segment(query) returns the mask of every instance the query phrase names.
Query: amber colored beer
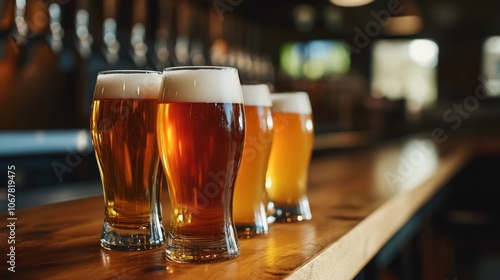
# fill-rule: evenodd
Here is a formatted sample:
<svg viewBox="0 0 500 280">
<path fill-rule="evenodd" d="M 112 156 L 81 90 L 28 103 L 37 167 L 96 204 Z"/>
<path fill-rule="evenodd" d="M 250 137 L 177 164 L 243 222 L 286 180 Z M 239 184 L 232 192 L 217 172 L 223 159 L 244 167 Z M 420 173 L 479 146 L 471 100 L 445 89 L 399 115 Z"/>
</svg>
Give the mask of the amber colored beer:
<svg viewBox="0 0 500 280">
<path fill-rule="evenodd" d="M 130 250 L 148 249 L 164 244 L 164 233 L 161 221 L 161 211 L 159 201 L 159 156 L 156 143 L 156 118 L 161 75 L 156 72 L 126 72 L 122 74 L 116 74 L 104 72 L 98 76 L 91 112 L 91 134 L 103 186 L 105 209 L 105 223 L 101 239 L 101 245 L 107 249 Z M 148 81 L 154 84 L 142 85 Z M 156 76 L 147 78 L 148 74 Z"/>
<path fill-rule="evenodd" d="M 236 120 L 243 117 L 243 109 L 241 104 L 219 103 L 160 103 L 158 117 L 158 141 L 161 148 L 161 157 L 165 164 L 169 187 L 172 206 L 171 219 L 171 231 L 186 238 L 208 235 L 224 236 L 220 229 L 226 222 L 224 205 L 219 202 L 233 195 L 234 178 L 237 173 L 242 153 L 244 137 L 244 128 Z"/>
<path fill-rule="evenodd" d="M 168 259 L 178 262 L 210 262 L 230 259 L 239 255 L 239 246 L 232 217 L 232 208 L 234 185 L 242 155 L 245 133 L 244 111 L 237 71 L 231 68 L 177 67 L 165 69 L 163 76 L 163 94 L 159 104 L 157 123 L 158 146 L 168 182 L 171 205 L 170 224 L 166 251 Z"/>
<path fill-rule="evenodd" d="M 99 166 L 106 185 L 109 186 L 104 194 L 106 208 L 105 216 L 112 226 L 129 227 L 143 226 L 148 224 L 151 204 L 150 197 L 146 195 L 150 187 L 154 185 L 156 166 L 158 162 L 158 152 L 156 146 L 156 125 L 155 118 L 158 104 L 157 99 L 98 99 L 93 101 L 92 119 L 94 120 L 91 128 L 94 141 L 94 147 L 97 154 Z"/>
<path fill-rule="evenodd" d="M 241 164 L 236 181 L 233 208 L 233 216 L 239 237 L 250 237 L 260 234 L 264 234 L 268 232 L 268 225 L 264 203 L 266 174 L 273 137 L 273 124 L 271 108 L 272 104 L 268 87 L 269 86 L 261 84 L 262 85 L 243 85 L 242 89 L 245 107 L 246 132 L 245 143 Z"/>
<path fill-rule="evenodd" d="M 287 222 L 306 220 L 311 218 L 307 197 L 307 181 L 308 169 L 313 146 L 313 127 L 312 118 L 309 100 L 306 93 L 292 93 L 288 94 L 272 94 L 273 105 L 274 136 L 267 174 L 266 185 L 267 194 L 269 202 L 268 208 L 272 208 L 273 215 L 276 220 Z"/>
</svg>

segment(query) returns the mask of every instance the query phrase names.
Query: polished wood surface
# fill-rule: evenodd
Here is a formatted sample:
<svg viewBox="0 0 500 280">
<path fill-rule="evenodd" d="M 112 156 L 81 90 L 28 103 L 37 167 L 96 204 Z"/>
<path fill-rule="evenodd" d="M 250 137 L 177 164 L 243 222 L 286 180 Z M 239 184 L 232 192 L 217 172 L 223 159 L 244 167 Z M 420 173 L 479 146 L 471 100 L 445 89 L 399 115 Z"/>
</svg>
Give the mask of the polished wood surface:
<svg viewBox="0 0 500 280">
<path fill-rule="evenodd" d="M 315 157 L 311 163 L 309 183 L 309 197 L 313 218 L 310 222 L 291 224 L 272 224 L 268 235 L 256 238 L 240 240 L 241 256 L 231 261 L 208 264 L 177 264 L 166 260 L 163 248 L 149 251 L 129 252 L 117 252 L 100 249 L 99 240 L 103 219 L 103 197 L 98 197 L 20 210 L 16 212 L 16 273 L 8 272 L 4 261 L 0 273 L 0 279 L 279 279 L 287 277 L 291 279 L 348 279 L 354 277 L 401 226 L 437 192 L 474 154 L 475 146 L 473 141 L 465 140 L 458 142 L 449 140 L 439 145 L 424 137 L 413 136 L 375 147 L 343 153 L 334 153 Z M 4 225 L 0 230 L 3 260 L 5 260 L 7 229 Z M 164 224 L 168 229 L 168 197 L 164 196 Z M 6 212 L 0 217 L 6 222 Z"/>
</svg>

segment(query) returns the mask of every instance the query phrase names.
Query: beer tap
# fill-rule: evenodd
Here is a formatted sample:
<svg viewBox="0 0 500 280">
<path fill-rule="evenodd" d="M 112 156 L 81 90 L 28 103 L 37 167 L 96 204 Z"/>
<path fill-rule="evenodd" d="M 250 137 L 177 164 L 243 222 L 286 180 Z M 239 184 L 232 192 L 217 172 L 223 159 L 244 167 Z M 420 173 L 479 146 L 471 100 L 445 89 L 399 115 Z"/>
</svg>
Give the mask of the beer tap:
<svg viewBox="0 0 500 280">
<path fill-rule="evenodd" d="M 259 73 L 260 69 L 259 58 L 260 36 L 260 30 L 258 24 L 254 23 L 249 25 L 249 31 L 247 35 L 248 45 L 249 49 L 248 56 L 249 61 L 247 63 L 249 70 L 249 75 L 250 79 L 254 82 L 263 82 L 259 78 Z"/>
<path fill-rule="evenodd" d="M 189 31 L 192 14 L 191 7 L 187 1 L 179 1 L 177 5 L 177 36 L 174 51 L 175 57 L 175 61 L 176 65 L 190 65 L 190 59 L 189 46 L 190 42 L 189 37 Z"/>
<path fill-rule="evenodd" d="M 226 65 L 232 67 L 237 67 L 237 58 L 234 46 L 236 41 L 235 36 L 235 26 L 236 24 L 235 19 L 235 15 L 233 14 L 229 14 L 229 15 L 225 17 L 224 24 L 224 31 L 225 37 L 227 41 L 227 61 Z"/>
<path fill-rule="evenodd" d="M 177 65 L 188 65 L 189 63 L 189 37 L 185 35 L 178 35 L 177 38 L 175 48 L 175 54 Z"/>
<path fill-rule="evenodd" d="M 201 65 L 205 65 L 206 61 L 204 53 L 204 45 L 202 40 L 198 38 L 194 39 L 193 40 L 190 50 L 190 58 L 192 62 L 192 65 L 201 66 Z"/>
<path fill-rule="evenodd" d="M 190 20 L 190 25 L 189 32 L 192 37 L 191 44 L 189 50 L 189 55 L 192 66 L 193 65 L 201 66 L 206 64 L 206 60 L 204 50 L 204 42 L 203 38 L 206 37 L 206 33 L 204 29 L 206 25 L 204 21 L 204 14 L 201 10 L 200 7 L 192 5 L 191 8 L 194 14 L 191 21 Z"/>
<path fill-rule="evenodd" d="M 61 24 L 61 8 L 58 3 L 53 3 L 49 5 L 50 27 L 50 32 L 48 40 L 50 46 L 54 54 L 60 54 L 63 49 L 63 44 L 64 30 Z"/>
<path fill-rule="evenodd" d="M 53 7 L 50 12 L 48 3 L 43 0 L 31 0 L 21 4 L 20 8 L 25 6 L 24 19 L 18 17 L 17 22 L 18 26 L 18 30 L 23 30 L 27 26 L 27 30 L 21 32 L 23 39 L 23 46 L 20 50 L 20 61 L 18 70 L 16 75 L 17 79 L 13 93 L 12 106 L 16 112 L 11 116 L 17 120 L 17 125 L 24 129 L 47 128 L 53 128 L 67 125 L 68 118 L 65 114 L 65 106 L 66 98 L 64 88 L 66 80 L 61 80 L 61 70 L 59 66 L 58 56 L 52 47 L 50 40 L 52 31 L 50 24 L 54 22 L 51 21 L 51 17 L 57 17 Z M 37 118 L 30 118 L 26 117 L 21 114 L 25 109 L 37 115 Z M 62 42 L 59 47 L 62 51 Z M 59 18 L 61 14 L 59 9 Z M 58 41 L 62 40 L 61 36 Z M 18 9 L 19 12 L 23 9 Z"/>
<path fill-rule="evenodd" d="M 109 65 L 117 65 L 120 59 L 119 52 L 121 47 L 120 43 L 118 39 L 116 18 L 117 4 L 117 0 L 108 0 L 104 2 L 104 18 L 102 34 L 103 44 L 104 45 L 103 54 L 106 60 Z"/>
<path fill-rule="evenodd" d="M 211 45 L 209 51 L 209 57 L 211 65 L 227 65 L 227 42 L 224 38 L 224 28 L 223 24 L 215 10 L 212 9 L 209 13 L 209 39 Z"/>
<path fill-rule="evenodd" d="M 4 33 L 9 31 L 12 27 L 14 21 L 15 11 L 15 5 L 14 1 L 4 1 L 0 2 L 0 36 L 2 36 L 3 38 Z"/>
<path fill-rule="evenodd" d="M 18 46 L 22 46 L 26 44 L 27 43 L 28 31 L 28 27 L 27 23 L 25 19 L 26 1 L 27 0 L 16 0 L 15 23 L 15 28 L 13 34 L 15 40 Z"/>
<path fill-rule="evenodd" d="M 245 30 L 243 33 L 244 37 L 243 38 L 243 46 L 244 46 L 242 58 L 244 62 L 245 71 L 247 80 L 247 82 L 255 82 L 255 80 L 253 74 L 253 69 L 252 52 L 254 48 L 251 47 L 256 43 L 252 41 L 255 39 L 252 36 L 253 28 L 253 24 L 252 26 L 251 22 L 247 21 L 244 26 L 245 26 Z"/>
<path fill-rule="evenodd" d="M 137 68 L 145 68 L 148 63 L 147 53 L 148 51 L 148 47 L 146 41 L 146 26 L 145 26 L 147 14 L 147 2 L 144 0 L 137 0 L 133 2 L 133 23 L 130 40 L 131 50 L 131 56 Z"/>
<path fill-rule="evenodd" d="M 13 82 L 16 76 L 16 67 L 19 56 L 18 53 L 18 49 L 13 31 L 15 27 L 14 19 L 16 12 L 16 6 L 14 1 L 3 1 L 0 5 L 0 85 L 1 93 L 8 92 L 12 92 Z M 0 119 L 4 119 L 3 116 L 7 116 L 1 106 L 0 108 Z M 0 104 L 6 104 L 5 99 L 0 99 Z M 1 96 L 5 94 L 0 94 Z"/>
<path fill-rule="evenodd" d="M 89 19 L 88 4 L 88 0 L 81 0 L 78 2 L 79 6 L 76 13 L 75 25 L 76 31 L 76 45 L 78 52 L 82 58 L 87 59 L 91 57 L 92 51 L 93 37 L 90 32 L 89 27 Z"/>
<path fill-rule="evenodd" d="M 247 68 L 245 56 L 244 41 L 243 42 L 245 31 L 244 32 L 245 25 L 245 21 L 241 16 L 237 16 L 233 27 L 234 45 L 233 44 L 235 59 L 236 59 L 235 64 L 236 68 L 241 71 L 243 76 L 247 79 Z"/>
<path fill-rule="evenodd" d="M 158 70 L 165 68 L 172 65 L 172 58 L 171 43 L 172 29 L 173 7 L 173 0 L 159 0 L 158 21 L 158 25 L 155 37 L 155 65 Z"/>
</svg>

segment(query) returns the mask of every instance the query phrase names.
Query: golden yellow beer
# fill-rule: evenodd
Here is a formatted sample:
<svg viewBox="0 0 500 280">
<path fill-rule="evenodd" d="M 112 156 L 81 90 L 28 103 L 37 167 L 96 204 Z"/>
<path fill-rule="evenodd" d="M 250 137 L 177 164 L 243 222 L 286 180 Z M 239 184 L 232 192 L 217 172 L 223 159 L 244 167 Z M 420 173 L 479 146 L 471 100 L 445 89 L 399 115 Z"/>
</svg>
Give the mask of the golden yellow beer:
<svg viewBox="0 0 500 280">
<path fill-rule="evenodd" d="M 291 222 L 296 221 L 309 220 L 311 215 L 307 198 L 307 179 L 308 171 L 313 145 L 313 131 L 312 112 L 309 99 L 307 94 L 302 92 L 292 93 L 272 94 L 273 108 L 274 134 L 273 142 L 266 179 L 266 187 L 268 199 L 268 209 L 271 214 L 270 221 Z"/>
<path fill-rule="evenodd" d="M 266 174 L 271 148 L 273 136 L 273 124 L 271 108 L 272 104 L 270 97 L 270 93 L 267 85 L 243 85 L 242 90 L 245 108 L 246 131 L 245 142 L 241 164 L 236 181 L 233 208 L 233 215 L 236 228 L 240 237 L 251 237 L 257 234 L 265 234 L 268 230 L 268 226 L 264 204 Z"/>
<path fill-rule="evenodd" d="M 166 249 L 167 259 L 177 262 L 213 262 L 231 259 L 239 255 L 239 246 L 232 215 L 232 209 L 234 185 L 243 152 L 245 129 L 244 108 L 237 70 L 233 68 L 215 67 L 175 67 L 166 69 L 163 73 L 163 88 L 158 110 L 157 123 L 157 138 L 161 160 L 167 177 L 171 208 L 170 215 L 170 227 Z"/>
<path fill-rule="evenodd" d="M 103 187 L 105 210 L 104 224 L 101 236 L 101 246 L 106 249 L 127 250 L 137 250 L 154 248 L 163 244 L 165 239 L 161 216 L 159 184 L 162 172 L 159 168 L 159 155 L 156 146 L 156 116 L 161 78 L 160 72 L 134 71 L 106 71 L 100 73 L 97 78 L 91 112 L 91 123 L 90 127 L 94 149 L 100 172 Z"/>
</svg>

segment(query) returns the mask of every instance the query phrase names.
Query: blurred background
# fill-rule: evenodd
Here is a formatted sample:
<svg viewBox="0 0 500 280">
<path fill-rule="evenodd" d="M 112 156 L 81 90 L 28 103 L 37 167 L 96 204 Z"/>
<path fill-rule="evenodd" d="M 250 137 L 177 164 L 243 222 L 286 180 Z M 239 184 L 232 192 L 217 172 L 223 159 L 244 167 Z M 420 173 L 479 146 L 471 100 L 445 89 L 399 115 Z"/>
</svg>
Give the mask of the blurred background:
<svg viewBox="0 0 500 280">
<path fill-rule="evenodd" d="M 238 68 L 241 84 L 266 83 L 275 91 L 305 91 L 309 93 L 313 106 L 316 134 L 316 152 L 364 148 L 388 139 L 423 131 L 431 133 L 440 128 L 445 134 L 486 135 L 498 134 L 500 117 L 500 2 L 493 0 L 329 0 L 300 1 L 226 0 L 0 0 L 0 164 L 16 166 L 17 191 L 25 197 L 19 200 L 20 208 L 101 194 L 99 176 L 88 133 L 90 108 L 96 76 L 99 71 L 113 69 L 161 69 L 171 66 L 194 65 L 224 65 Z M 483 190 L 487 197 L 500 194 L 488 186 L 499 186 L 493 175 L 498 169 L 498 158 L 487 154 L 484 159 L 478 159 L 470 169 L 489 170 L 482 179 L 482 185 L 473 180 L 475 172 L 460 182 L 464 189 L 461 197 L 467 197 L 470 185 Z M 477 266 L 471 265 L 464 275 L 479 276 Z M 451 219 L 441 217 L 440 223 L 454 223 Z M 475 204 L 466 206 L 475 212 L 478 208 Z M 447 205 L 454 205 L 461 199 L 455 199 Z M 498 264 L 498 254 L 494 257 L 493 264 Z M 475 247 L 465 242 L 473 252 Z M 499 213 L 489 209 L 490 215 Z M 454 243 L 455 237 L 446 240 Z"/>
</svg>

